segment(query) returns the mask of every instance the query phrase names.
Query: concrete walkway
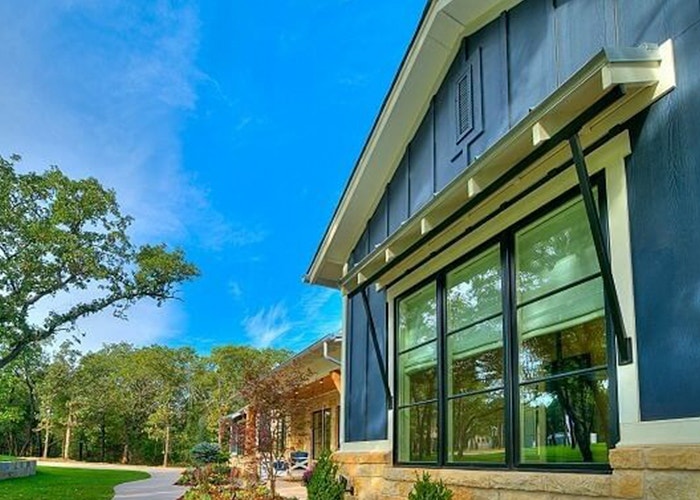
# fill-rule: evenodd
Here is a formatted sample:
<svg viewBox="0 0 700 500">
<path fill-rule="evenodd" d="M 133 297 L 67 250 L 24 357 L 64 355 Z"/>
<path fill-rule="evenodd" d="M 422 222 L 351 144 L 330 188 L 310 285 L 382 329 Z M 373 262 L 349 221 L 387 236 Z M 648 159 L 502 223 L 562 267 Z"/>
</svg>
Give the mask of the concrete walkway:
<svg viewBox="0 0 700 500">
<path fill-rule="evenodd" d="M 296 498 L 299 500 L 307 500 L 307 491 L 305 486 L 303 486 L 301 482 L 296 481 L 292 481 L 278 480 L 276 484 L 276 490 L 278 494 L 284 497 L 291 498 Z"/>
<path fill-rule="evenodd" d="M 187 487 L 173 485 L 184 469 L 180 468 L 170 468 L 139 466 L 99 463 L 93 463 L 73 461 L 44 460 L 38 459 L 38 465 L 54 467 L 66 467 L 90 469 L 133 470 L 146 472 L 152 476 L 143 480 L 125 483 L 116 486 L 114 500 L 175 500 L 185 493 Z"/>
<path fill-rule="evenodd" d="M 151 474 L 151 478 L 139 481 L 124 483 L 116 486 L 114 500 L 175 500 L 184 494 L 188 487 L 173 485 L 180 475 L 183 470 L 170 468 L 166 469 L 160 468 L 149 468 L 145 471 Z"/>
</svg>

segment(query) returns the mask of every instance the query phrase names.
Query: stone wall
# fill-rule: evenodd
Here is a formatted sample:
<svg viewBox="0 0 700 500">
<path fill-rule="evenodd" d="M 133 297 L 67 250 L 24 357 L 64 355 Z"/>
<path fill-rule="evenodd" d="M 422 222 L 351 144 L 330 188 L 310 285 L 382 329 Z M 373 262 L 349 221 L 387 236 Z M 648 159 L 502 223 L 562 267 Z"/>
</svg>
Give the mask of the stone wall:
<svg viewBox="0 0 700 500">
<path fill-rule="evenodd" d="M 19 460 L 15 461 L 0 461 L 0 480 L 11 478 L 22 477 L 33 475 L 36 473 L 36 460 Z"/>
<path fill-rule="evenodd" d="M 611 450 L 610 459 L 614 471 L 610 474 L 556 473 L 443 469 L 428 469 L 434 479 L 442 479 L 455 493 L 454 500 L 577 500 L 606 498 L 621 499 L 695 500 L 700 499 L 700 446 L 656 446 L 652 447 L 628 447 Z M 354 453 L 348 452 L 338 452 L 333 456 L 341 465 L 343 473 L 350 477 L 356 500 L 387 499 L 392 500 L 405 499 L 412 488 L 417 472 L 422 474 L 422 469 L 390 466 L 392 454 L 383 452 Z"/>
</svg>

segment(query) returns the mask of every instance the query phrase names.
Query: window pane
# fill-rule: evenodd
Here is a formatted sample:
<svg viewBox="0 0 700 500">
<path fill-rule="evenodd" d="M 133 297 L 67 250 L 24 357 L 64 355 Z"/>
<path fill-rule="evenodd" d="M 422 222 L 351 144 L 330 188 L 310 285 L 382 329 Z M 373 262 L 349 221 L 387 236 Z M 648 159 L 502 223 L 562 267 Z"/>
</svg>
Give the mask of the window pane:
<svg viewBox="0 0 700 500">
<path fill-rule="evenodd" d="M 518 328 L 520 345 L 519 356 L 521 379 L 525 380 L 597 366 L 603 366 L 607 363 L 606 348 L 606 329 L 604 315 L 604 303 L 602 281 L 598 278 L 523 307 L 518 310 Z"/>
<path fill-rule="evenodd" d="M 330 451 L 331 449 L 331 410 L 326 408 L 323 412 L 323 449 Z"/>
<path fill-rule="evenodd" d="M 323 409 L 312 414 L 312 425 L 313 451 L 312 455 L 315 460 L 321 455 L 324 450 L 330 450 L 331 446 L 330 439 L 331 433 L 330 414 L 330 409 Z"/>
<path fill-rule="evenodd" d="M 580 198 L 516 233 L 516 287 L 518 304 L 532 299 L 584 277 L 592 275 L 599 271 L 598 263 L 583 204 Z"/>
<path fill-rule="evenodd" d="M 562 378 L 545 382 L 520 386 L 521 457 L 522 463 L 576 463 L 608 462 L 608 381 L 606 372 L 603 370 L 589 374 Z"/>
<path fill-rule="evenodd" d="M 432 403 L 398 410 L 398 434 L 399 450 L 398 457 L 400 462 L 437 462 L 437 444 L 438 440 L 437 423 L 437 403 Z"/>
<path fill-rule="evenodd" d="M 491 388 L 502 387 L 503 383 L 503 348 L 502 317 L 498 316 L 497 318 L 480 323 L 470 328 L 451 335 L 447 338 L 448 390 L 450 395 Z"/>
<path fill-rule="evenodd" d="M 499 390 L 448 401 L 448 460 L 452 462 L 490 462 L 505 463 L 505 436 L 504 399 L 503 392 Z"/>
<path fill-rule="evenodd" d="M 437 362 L 436 341 L 433 342 L 400 355 L 398 364 L 399 374 L 399 405 L 435 399 L 437 395 Z"/>
<path fill-rule="evenodd" d="M 500 312 L 502 308 L 501 283 L 501 272 L 499 247 L 495 247 L 447 275 L 447 328 L 448 332 L 462 328 L 479 320 Z"/>
<path fill-rule="evenodd" d="M 436 315 L 436 285 L 433 283 L 399 302 L 399 333 L 398 337 L 399 351 L 402 351 L 410 347 L 421 343 L 436 337 L 437 326 Z"/>
</svg>

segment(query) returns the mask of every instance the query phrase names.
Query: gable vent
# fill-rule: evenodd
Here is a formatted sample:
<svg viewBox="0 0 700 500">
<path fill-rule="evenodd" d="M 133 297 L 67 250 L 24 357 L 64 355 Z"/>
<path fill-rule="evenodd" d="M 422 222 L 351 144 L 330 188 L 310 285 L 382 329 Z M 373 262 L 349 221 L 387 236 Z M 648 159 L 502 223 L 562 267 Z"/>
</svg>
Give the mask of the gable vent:
<svg viewBox="0 0 700 500">
<path fill-rule="evenodd" d="M 471 64 L 467 70 L 457 83 L 456 101 L 457 115 L 457 140 L 462 139 L 473 127 L 473 104 L 472 77 Z"/>
</svg>

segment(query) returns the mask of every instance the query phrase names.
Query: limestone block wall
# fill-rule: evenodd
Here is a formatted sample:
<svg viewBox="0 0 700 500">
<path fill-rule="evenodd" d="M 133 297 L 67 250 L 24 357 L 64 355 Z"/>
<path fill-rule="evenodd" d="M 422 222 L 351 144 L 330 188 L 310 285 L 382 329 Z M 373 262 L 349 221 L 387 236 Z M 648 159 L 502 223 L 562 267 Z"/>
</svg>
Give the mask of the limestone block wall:
<svg viewBox="0 0 700 500">
<path fill-rule="evenodd" d="M 36 474 L 36 460 L 18 460 L 16 461 L 0 461 L 0 480 L 11 478 L 28 476 Z"/>
<path fill-rule="evenodd" d="M 576 500 L 608 498 L 613 499 L 696 500 L 700 498 L 700 446 L 678 446 L 625 447 L 610 451 L 610 459 L 613 470 L 611 474 L 556 473 L 446 469 L 428 469 L 434 479 L 442 479 L 455 493 L 454 500 Z M 341 465 L 342 472 L 350 478 L 354 489 L 354 498 L 363 500 L 384 499 L 394 500 L 405 499 L 413 486 L 417 473 L 422 475 L 423 469 L 391 466 L 391 454 L 383 452 L 358 453 L 350 452 L 338 452 L 333 456 Z"/>
</svg>

